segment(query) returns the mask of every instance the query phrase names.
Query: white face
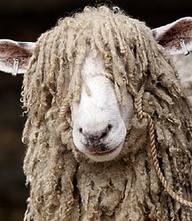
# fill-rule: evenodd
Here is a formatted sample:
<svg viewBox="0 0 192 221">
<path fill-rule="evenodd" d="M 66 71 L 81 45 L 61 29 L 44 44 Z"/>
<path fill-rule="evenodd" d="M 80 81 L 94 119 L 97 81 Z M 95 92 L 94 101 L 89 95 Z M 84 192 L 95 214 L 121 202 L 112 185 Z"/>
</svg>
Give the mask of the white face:
<svg viewBox="0 0 192 221">
<path fill-rule="evenodd" d="M 133 102 L 131 96 L 127 94 L 127 101 L 125 106 L 120 107 L 117 100 L 113 86 L 113 84 L 109 78 L 105 77 L 102 73 L 107 73 L 102 62 L 99 58 L 93 60 L 91 56 L 89 55 L 86 60 L 83 67 L 82 74 L 83 72 L 84 81 L 82 87 L 81 95 L 81 99 L 79 103 L 73 104 L 72 109 L 73 133 L 73 140 L 75 145 L 77 149 L 86 155 L 91 159 L 98 162 L 107 161 L 111 160 L 118 156 L 123 146 L 126 135 L 128 124 L 130 119 L 133 115 Z M 86 88 L 90 90 L 89 94 Z"/>
</svg>

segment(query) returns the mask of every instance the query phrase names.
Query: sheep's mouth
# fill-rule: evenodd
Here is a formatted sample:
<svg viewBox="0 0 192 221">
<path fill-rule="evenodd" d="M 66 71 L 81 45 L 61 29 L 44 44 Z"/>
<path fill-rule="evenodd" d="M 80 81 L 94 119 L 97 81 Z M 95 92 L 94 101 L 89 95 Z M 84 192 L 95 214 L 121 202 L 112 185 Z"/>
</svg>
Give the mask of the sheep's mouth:
<svg viewBox="0 0 192 221">
<path fill-rule="evenodd" d="M 114 152 L 114 150 L 115 152 L 118 147 L 116 147 L 112 149 L 110 148 L 111 149 L 97 151 L 89 152 L 88 153 L 92 155 L 96 155 L 100 156 L 103 155 L 107 155 Z"/>
<path fill-rule="evenodd" d="M 122 148 L 122 146 L 118 146 L 120 145 L 116 146 L 112 148 L 108 148 L 105 150 L 94 150 L 90 151 L 88 150 L 84 150 L 84 154 L 92 160 L 96 162 L 101 162 L 108 161 L 112 160 L 118 156 Z"/>
<path fill-rule="evenodd" d="M 114 153 L 117 152 L 120 147 L 119 145 L 112 148 L 110 148 L 106 146 L 104 146 L 100 145 L 95 147 L 91 146 L 86 147 L 85 153 L 90 156 L 106 156 Z"/>
<path fill-rule="evenodd" d="M 116 145 L 112 145 L 112 143 L 108 143 L 106 144 L 104 143 L 96 145 L 84 145 L 84 149 L 83 147 L 80 151 L 84 154 L 89 158 L 94 161 L 99 162 L 109 161 L 112 160 L 117 157 L 120 153 L 122 149 L 124 142 L 120 142 L 122 143 L 116 143 Z"/>
</svg>

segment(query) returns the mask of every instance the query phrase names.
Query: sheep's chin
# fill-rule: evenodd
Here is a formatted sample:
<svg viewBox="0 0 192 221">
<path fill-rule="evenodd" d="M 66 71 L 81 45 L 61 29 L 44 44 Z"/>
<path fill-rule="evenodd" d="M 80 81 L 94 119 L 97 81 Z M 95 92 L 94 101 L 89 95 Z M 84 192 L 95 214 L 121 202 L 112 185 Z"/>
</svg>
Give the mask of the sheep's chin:
<svg viewBox="0 0 192 221">
<path fill-rule="evenodd" d="M 104 152 L 91 152 L 85 151 L 84 154 L 90 159 L 96 162 L 102 162 L 114 160 L 119 154 L 120 153 L 123 146 L 123 144 L 120 145 L 120 146 L 113 148 L 108 151 Z"/>
</svg>

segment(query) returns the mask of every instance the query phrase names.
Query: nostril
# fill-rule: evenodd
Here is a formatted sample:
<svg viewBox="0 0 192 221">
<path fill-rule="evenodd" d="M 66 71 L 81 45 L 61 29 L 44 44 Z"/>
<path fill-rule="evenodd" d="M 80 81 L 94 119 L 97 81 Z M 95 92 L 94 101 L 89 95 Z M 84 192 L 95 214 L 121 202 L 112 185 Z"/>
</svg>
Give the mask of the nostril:
<svg viewBox="0 0 192 221">
<path fill-rule="evenodd" d="M 108 134 L 112 127 L 111 123 L 110 125 L 109 123 L 107 127 L 101 134 L 100 139 L 105 138 Z"/>
<path fill-rule="evenodd" d="M 109 123 L 107 128 L 109 132 L 112 128 L 112 125 L 110 124 Z"/>
<path fill-rule="evenodd" d="M 105 131 L 101 133 L 100 139 L 101 139 L 107 136 L 107 132 Z"/>
<path fill-rule="evenodd" d="M 79 132 L 82 133 L 83 133 L 83 129 L 81 128 L 79 128 Z"/>
</svg>

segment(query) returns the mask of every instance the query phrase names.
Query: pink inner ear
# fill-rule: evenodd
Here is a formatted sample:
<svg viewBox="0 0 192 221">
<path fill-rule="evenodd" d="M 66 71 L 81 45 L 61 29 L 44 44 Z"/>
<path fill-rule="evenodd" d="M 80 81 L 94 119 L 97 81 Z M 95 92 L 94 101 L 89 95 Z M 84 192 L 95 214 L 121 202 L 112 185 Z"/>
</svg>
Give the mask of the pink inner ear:
<svg viewBox="0 0 192 221">
<path fill-rule="evenodd" d="M 29 62 L 29 60 L 31 57 L 35 47 L 35 43 L 27 42 L 17 42 L 10 40 L 0 40 L 0 70 L 8 73 L 12 73 L 14 75 L 18 74 L 25 73 Z"/>
<path fill-rule="evenodd" d="M 182 39 L 186 42 L 184 43 L 187 44 L 191 42 L 192 38 L 192 20 L 190 23 L 186 21 L 182 21 L 177 23 L 163 34 L 158 40 L 159 44 L 160 44 L 164 47 L 175 48 L 178 50 L 180 50 L 181 46 L 180 45 L 180 39 Z"/>
<path fill-rule="evenodd" d="M 168 52 L 175 53 L 183 53 L 186 54 L 186 52 L 184 53 L 184 51 L 191 50 L 192 44 L 192 18 L 182 18 L 172 23 L 167 25 L 153 30 L 153 33 L 154 37 L 160 45 L 162 45 Z M 183 44 L 183 48 L 182 46 Z"/>
<path fill-rule="evenodd" d="M 27 48 L 24 44 L 16 43 L 18 42 L 6 41 L 0 41 L 0 58 L 6 58 L 10 57 L 8 58 L 23 57 L 31 57 L 32 53 L 32 51 Z"/>
</svg>

